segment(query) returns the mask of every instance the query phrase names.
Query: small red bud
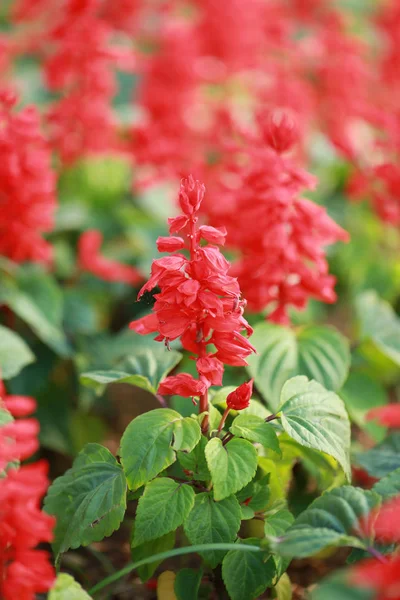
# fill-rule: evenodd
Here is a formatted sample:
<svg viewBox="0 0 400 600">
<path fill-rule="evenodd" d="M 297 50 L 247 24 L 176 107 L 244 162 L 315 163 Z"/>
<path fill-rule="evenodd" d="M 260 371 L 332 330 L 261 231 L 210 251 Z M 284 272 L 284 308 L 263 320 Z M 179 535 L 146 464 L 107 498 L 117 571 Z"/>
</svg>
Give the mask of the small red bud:
<svg viewBox="0 0 400 600">
<path fill-rule="evenodd" d="M 250 381 L 242 384 L 235 390 L 228 395 L 226 401 L 228 409 L 238 410 L 242 410 L 248 407 L 250 403 L 250 399 L 252 394 L 253 388 L 253 378 Z"/>
<path fill-rule="evenodd" d="M 283 153 L 287 151 L 298 141 L 299 135 L 298 127 L 295 118 L 285 111 L 275 110 L 268 114 L 265 120 L 261 118 L 261 125 L 264 131 L 264 135 L 266 143 L 279 153 Z"/>
</svg>

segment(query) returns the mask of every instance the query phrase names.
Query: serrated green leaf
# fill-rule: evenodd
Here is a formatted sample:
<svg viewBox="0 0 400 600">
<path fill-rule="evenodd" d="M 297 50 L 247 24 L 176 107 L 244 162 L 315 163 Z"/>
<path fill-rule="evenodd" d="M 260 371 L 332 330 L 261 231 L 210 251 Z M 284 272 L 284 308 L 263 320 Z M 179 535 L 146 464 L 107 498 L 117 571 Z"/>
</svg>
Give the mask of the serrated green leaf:
<svg viewBox="0 0 400 600">
<path fill-rule="evenodd" d="M 400 467 L 390 473 L 375 484 L 372 489 L 380 495 L 385 500 L 392 497 L 400 494 Z"/>
<path fill-rule="evenodd" d="M 253 378 L 258 389 L 274 411 L 279 406 L 279 395 L 286 380 L 296 375 L 304 375 L 320 383 L 330 390 L 337 390 L 341 388 L 347 376 L 350 364 L 350 354 L 348 341 L 337 331 L 333 328 L 324 326 L 310 326 L 301 328 L 296 332 L 285 327 L 268 323 L 261 323 L 255 327 L 251 342 L 257 348 L 257 354 L 251 355 L 248 359 L 249 365 L 247 369 Z"/>
<path fill-rule="evenodd" d="M 73 577 L 65 573 L 60 573 L 57 578 L 51 590 L 49 591 L 48 600 L 91 600 L 91 596 L 89 596 L 79 583 L 75 581 Z"/>
<path fill-rule="evenodd" d="M 363 530 L 363 521 L 373 509 L 379 506 L 381 501 L 380 496 L 375 492 L 349 486 L 342 486 L 324 494 L 313 502 L 296 520 L 283 536 L 272 538 L 272 546 L 280 555 L 301 558 L 312 555 L 330 546 L 347 546 L 364 549 L 368 547 L 372 542 L 370 535 Z"/>
<path fill-rule="evenodd" d="M 184 524 L 184 529 L 185 533 L 192 545 L 200 544 L 226 542 L 234 542 L 240 527 L 241 519 L 241 511 L 240 506 L 235 496 L 230 496 L 218 502 L 214 500 L 212 494 L 204 492 L 196 495 L 194 505 Z M 206 563 L 214 568 L 220 563 L 226 552 L 216 551 L 209 551 L 202 555 Z"/>
<path fill-rule="evenodd" d="M 371 339 L 378 348 L 382 352 L 398 365 L 400 365 L 400 321 L 390 304 L 378 297 L 377 293 L 371 290 L 360 294 L 356 300 L 356 310 L 361 326 L 361 337 Z"/>
<path fill-rule="evenodd" d="M 355 461 L 368 472 L 368 474 L 374 477 L 379 478 L 383 477 L 400 467 L 400 432 L 393 432 L 384 440 L 373 448 L 365 452 L 355 454 Z"/>
<path fill-rule="evenodd" d="M 273 536 L 278 537 L 282 535 L 294 522 L 294 518 L 292 514 L 289 510 L 285 509 L 281 509 L 274 513 L 266 516 L 265 521 L 264 530 L 266 536 Z"/>
<path fill-rule="evenodd" d="M 342 400 L 333 392 L 328 391 L 315 381 L 309 381 L 305 376 L 299 376 L 289 380 L 283 387 L 281 395 L 281 406 L 279 410 L 281 415 L 281 424 L 288 435 L 300 444 L 306 447 L 322 451 L 334 457 L 341 465 L 348 479 L 351 480 L 351 474 L 349 454 L 350 444 L 350 423 Z"/>
<path fill-rule="evenodd" d="M 143 495 L 139 501 L 136 515 L 134 536 L 132 542 L 133 548 L 143 543 L 151 541 L 177 529 L 185 520 L 192 509 L 195 499 L 195 495 L 191 486 L 175 482 L 171 479 L 167 478 L 158 478 L 147 484 Z"/>
<path fill-rule="evenodd" d="M 206 437 L 202 435 L 200 441 L 190 453 L 179 453 L 178 458 L 179 462 L 184 470 L 190 471 L 192 479 L 200 481 L 208 481 L 212 478 L 208 468 L 205 456 L 205 448 L 208 442 Z"/>
<path fill-rule="evenodd" d="M 175 531 L 172 531 L 160 537 L 131 548 L 131 556 L 133 562 L 137 562 L 148 557 L 164 552 L 173 548 L 175 544 Z M 149 564 L 147 564 L 137 569 L 140 579 L 144 582 L 151 578 L 161 561 L 156 561 Z M 132 534 L 132 540 L 133 538 L 134 528 Z"/>
<path fill-rule="evenodd" d="M 179 571 L 176 576 L 174 584 L 174 590 L 177 600 L 197 600 L 203 572 L 202 569 L 197 570 L 186 568 Z"/>
<path fill-rule="evenodd" d="M 275 565 L 271 557 L 266 560 L 262 553 L 241 553 L 235 550 L 231 550 L 225 557 L 222 564 L 222 576 L 231 600 L 254 600 L 264 593 L 267 587 L 271 586 L 276 573 Z M 246 540 L 242 540 L 242 543 L 253 543 L 257 540 L 251 539 Z"/>
<path fill-rule="evenodd" d="M 205 454 L 208 467 L 210 471 L 214 489 L 214 497 L 216 501 L 222 500 L 242 489 L 254 477 L 257 467 L 257 454 L 256 450 L 252 444 L 246 440 L 234 438 L 224 446 L 219 438 L 213 438 L 208 443 L 205 449 Z"/>
<path fill-rule="evenodd" d="M 281 452 L 277 435 L 273 426 L 266 422 L 260 417 L 253 415 L 239 414 L 234 420 L 229 430 L 236 436 L 249 440 L 249 441 L 259 443 L 265 447 L 281 455 Z"/>
<path fill-rule="evenodd" d="M 0 325 L 0 370 L 2 379 L 8 379 L 17 375 L 27 365 L 35 361 L 35 357 L 23 339 L 9 329 Z"/>
<path fill-rule="evenodd" d="M 184 418 L 178 413 L 170 409 L 155 409 L 136 418 L 128 425 L 121 439 L 121 461 L 124 468 L 130 489 L 135 490 L 152 479 L 169 466 L 176 460 L 176 450 L 190 452 L 200 440 L 201 430 L 196 420 L 190 417 Z"/>
<path fill-rule="evenodd" d="M 347 410 L 352 421 L 371 436 L 376 441 L 381 441 L 385 434 L 386 428 L 376 423 L 366 420 L 367 413 L 373 408 L 385 405 L 388 401 L 386 392 L 384 388 L 378 381 L 367 374 L 363 373 L 351 373 L 340 392 L 340 395 L 344 402 Z"/>
<path fill-rule="evenodd" d="M 127 489 L 125 475 L 120 465 L 107 449 L 97 444 L 88 444 L 81 452 L 74 462 L 73 467 L 62 476 L 56 479 L 50 487 L 44 502 L 44 507 L 46 512 L 56 517 L 55 539 L 53 545 L 56 556 L 69 549 L 87 545 L 94 541 L 99 541 L 108 536 L 119 527 L 125 513 L 126 505 L 126 493 Z"/>
</svg>

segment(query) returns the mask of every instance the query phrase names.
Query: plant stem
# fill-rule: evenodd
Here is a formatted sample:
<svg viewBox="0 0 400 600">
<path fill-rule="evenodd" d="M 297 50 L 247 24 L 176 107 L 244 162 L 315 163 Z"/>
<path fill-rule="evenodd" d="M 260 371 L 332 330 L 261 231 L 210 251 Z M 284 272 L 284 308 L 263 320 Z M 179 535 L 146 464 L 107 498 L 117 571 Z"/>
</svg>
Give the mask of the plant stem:
<svg viewBox="0 0 400 600">
<path fill-rule="evenodd" d="M 227 417 L 230 411 L 230 409 L 231 408 L 227 407 L 224 412 L 220 421 L 217 433 L 220 433 L 223 428 L 224 425 Z"/>
<path fill-rule="evenodd" d="M 375 558 L 382 563 L 386 564 L 388 561 L 388 559 L 372 546 L 369 546 L 367 549 L 368 552 Z"/>
<path fill-rule="evenodd" d="M 262 550 L 259 546 L 233 543 L 217 543 L 213 544 L 203 544 L 179 548 L 178 548 L 151 556 L 134 563 L 130 563 L 122 569 L 118 571 L 101 581 L 97 583 L 94 587 L 89 590 L 89 594 L 91 595 L 99 591 L 108 585 L 120 579 L 134 570 L 142 566 L 155 562 L 161 562 L 169 558 L 193 553 L 206 552 L 212 550 L 223 550 L 227 551 L 232 550 L 252 552 L 261 552 Z"/>
</svg>

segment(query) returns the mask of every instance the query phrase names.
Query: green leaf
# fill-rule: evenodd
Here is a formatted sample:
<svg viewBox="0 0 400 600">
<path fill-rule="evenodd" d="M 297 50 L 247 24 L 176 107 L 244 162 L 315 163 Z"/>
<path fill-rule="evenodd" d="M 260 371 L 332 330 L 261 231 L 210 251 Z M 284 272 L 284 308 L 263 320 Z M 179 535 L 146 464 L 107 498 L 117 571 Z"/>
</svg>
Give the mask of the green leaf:
<svg viewBox="0 0 400 600">
<path fill-rule="evenodd" d="M 34 362 L 35 358 L 29 347 L 26 344 L 21 337 L 20 337 L 11 330 L 0 325 L 0 370 L 2 379 L 8 379 L 17 375 L 24 367 L 33 362 Z"/>
<path fill-rule="evenodd" d="M 102 393 L 107 385 L 113 383 L 127 383 L 136 386 L 156 395 L 160 383 L 167 375 L 179 362 L 181 358 L 181 353 L 174 351 L 166 351 L 156 353 L 150 350 L 143 350 L 135 356 L 129 357 L 114 370 L 102 370 L 83 373 L 80 377 L 81 384 L 94 388 L 98 394 Z"/>
<path fill-rule="evenodd" d="M 272 536 L 279 537 L 294 523 L 294 518 L 292 514 L 289 510 L 285 509 L 281 509 L 271 515 L 267 515 L 265 519 L 264 531 L 266 536 Z"/>
<path fill-rule="evenodd" d="M 271 586 L 276 573 L 275 565 L 271 557 L 266 562 L 263 553 L 243 553 L 236 550 L 231 550 L 225 557 L 222 564 L 222 576 L 231 600 L 253 600 L 263 594 L 267 587 Z M 242 540 L 242 543 L 255 543 L 252 538 L 247 540 Z"/>
<path fill-rule="evenodd" d="M 296 375 L 304 375 L 320 383 L 330 390 L 337 390 L 341 388 L 347 376 L 350 364 L 350 354 L 348 341 L 341 334 L 331 327 L 321 326 L 312 326 L 301 328 L 296 332 L 285 327 L 268 323 L 262 323 L 256 326 L 252 338 L 252 344 L 256 347 L 258 354 L 254 354 L 248 358 L 248 371 L 255 380 L 256 386 L 273 410 L 277 409 L 279 402 L 279 395 L 286 380 Z"/>
<path fill-rule="evenodd" d="M 365 452 L 355 454 L 355 461 L 372 476 L 378 478 L 384 477 L 396 469 L 400 468 L 400 432 L 393 432 L 384 440 L 373 448 Z"/>
<path fill-rule="evenodd" d="M 197 570 L 186 568 L 179 571 L 176 576 L 174 586 L 174 590 L 177 600 L 197 600 L 203 572 L 202 569 Z"/>
<path fill-rule="evenodd" d="M 192 508 L 195 500 L 195 495 L 192 486 L 178 483 L 168 478 L 159 478 L 147 484 L 144 492 L 138 503 L 132 547 L 135 547 L 143 543 L 160 537 L 172 531 L 174 531 L 184 522 Z"/>
<path fill-rule="evenodd" d="M 169 550 L 173 548 L 175 544 L 175 530 L 155 539 L 144 543 L 131 549 L 132 562 L 136 562 L 146 558 Z M 156 561 L 138 568 L 138 572 L 140 579 L 144 582 L 151 578 L 161 561 Z M 133 538 L 134 528 L 132 534 L 132 540 Z"/>
<path fill-rule="evenodd" d="M 202 436 L 199 442 L 191 452 L 187 453 L 180 452 L 178 455 L 178 459 L 183 469 L 191 473 L 190 477 L 195 480 L 202 481 L 208 481 L 212 478 L 208 468 L 205 456 L 205 448 L 208 442 L 207 437 Z"/>
<path fill-rule="evenodd" d="M 381 441 L 385 434 L 386 428 L 376 423 L 366 420 L 367 413 L 373 408 L 385 405 L 388 401 L 386 392 L 384 388 L 378 381 L 367 374 L 363 373 L 351 373 L 341 390 L 340 395 L 344 402 L 347 410 L 352 421 L 371 436 L 376 441 Z"/>
<path fill-rule="evenodd" d="M 196 420 L 190 417 L 184 418 L 178 413 L 170 409 L 155 409 L 136 418 L 128 425 L 121 439 L 121 459 L 130 489 L 135 490 L 152 479 L 169 466 L 176 460 L 176 451 L 190 452 L 197 444 L 201 436 L 201 429 Z"/>
<path fill-rule="evenodd" d="M 277 435 L 273 426 L 266 422 L 260 417 L 254 415 L 240 414 L 234 420 L 229 430 L 236 436 L 249 440 L 249 441 L 259 443 L 265 447 L 281 455 L 281 452 Z"/>
<path fill-rule="evenodd" d="M 214 497 L 216 501 L 222 500 L 242 489 L 245 485 L 251 481 L 255 474 L 257 467 L 257 454 L 256 450 L 252 444 L 246 440 L 234 438 L 224 446 L 219 438 L 214 438 L 210 440 L 205 449 L 205 455 L 210 472 L 214 489 Z"/>
<path fill-rule="evenodd" d="M 334 457 L 342 467 L 349 481 L 351 478 L 351 472 L 349 455 L 350 443 L 350 423 L 342 400 L 333 392 L 328 391 L 315 381 L 309 381 L 303 376 L 298 376 L 288 381 L 282 389 L 281 398 L 282 404 L 280 408 L 282 426 L 289 436 L 303 446 L 324 452 Z"/>
<path fill-rule="evenodd" d="M 400 320 L 389 303 L 379 298 L 375 291 L 367 291 L 358 296 L 356 303 L 356 310 L 361 328 L 361 336 L 367 339 L 371 339 L 378 348 L 382 352 L 397 364 L 400 365 Z"/>
<path fill-rule="evenodd" d="M 94 541 L 99 541 L 108 536 L 119 527 L 125 513 L 126 505 L 126 482 L 123 470 L 111 453 L 105 448 L 97 444 L 88 444 L 80 453 L 74 462 L 73 467 L 62 476 L 56 479 L 50 487 L 44 503 L 46 512 L 56 517 L 55 540 L 53 545 L 56 556 L 69 549 L 87 545 Z"/>
<path fill-rule="evenodd" d="M 400 468 L 397 468 L 379 481 L 374 485 L 372 489 L 379 494 L 385 500 L 397 495 L 400 494 Z"/>
<path fill-rule="evenodd" d="M 11 281 L 4 281 L 0 293 L 0 303 L 5 304 L 19 317 L 26 322 L 40 339 L 57 353 L 63 356 L 69 355 L 70 350 L 62 328 L 62 304 L 63 300 L 61 291 L 50 275 L 36 269 L 31 272 L 27 272 L 21 277 L 18 285 Z"/>
<path fill-rule="evenodd" d="M 376 492 L 348 486 L 342 486 L 324 494 L 313 502 L 296 520 L 283 536 L 272 538 L 272 546 L 281 556 L 293 556 L 297 558 L 302 558 L 313 555 L 329 546 L 348 546 L 356 548 L 366 549 L 372 542 L 363 530 L 362 520 L 370 513 L 372 509 L 379 506 L 381 501 L 380 497 Z"/>
<path fill-rule="evenodd" d="M 371 589 L 357 588 L 351 580 L 349 571 L 341 571 L 325 579 L 314 588 L 311 592 L 310 600 L 373 600 L 376 596 L 375 591 Z"/>
<path fill-rule="evenodd" d="M 285 572 L 280 578 L 277 584 L 274 588 L 273 593 L 273 598 L 276 598 L 276 600 L 292 600 L 292 585 L 288 576 Z"/>
<path fill-rule="evenodd" d="M 49 593 L 48 600 L 91 600 L 91 596 L 89 596 L 79 583 L 75 581 L 73 577 L 65 573 L 60 573 L 57 577 L 55 583 Z"/>
<path fill-rule="evenodd" d="M 184 524 L 184 531 L 192 545 L 199 544 L 225 542 L 234 542 L 240 527 L 241 521 L 241 511 L 239 503 L 234 495 L 230 496 L 224 499 L 219 502 L 215 502 L 211 493 L 204 492 L 196 495 L 194 505 Z M 214 568 L 220 563 L 226 553 L 219 551 L 210 551 L 202 555 L 206 563 Z"/>
</svg>

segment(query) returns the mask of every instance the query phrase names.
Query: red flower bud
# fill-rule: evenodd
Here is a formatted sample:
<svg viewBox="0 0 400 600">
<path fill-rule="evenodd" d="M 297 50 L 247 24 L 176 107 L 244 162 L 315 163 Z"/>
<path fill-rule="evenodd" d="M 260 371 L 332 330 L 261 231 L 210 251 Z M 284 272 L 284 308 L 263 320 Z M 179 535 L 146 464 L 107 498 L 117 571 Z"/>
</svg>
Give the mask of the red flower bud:
<svg viewBox="0 0 400 600">
<path fill-rule="evenodd" d="M 279 153 L 283 153 L 289 150 L 298 140 L 299 135 L 297 123 L 291 115 L 284 111 L 276 110 L 268 114 L 266 121 L 267 122 L 261 123 L 264 130 L 265 142 Z"/>
<path fill-rule="evenodd" d="M 180 188 L 179 201 L 182 210 L 185 215 L 190 216 L 197 212 L 204 197 L 205 191 L 205 186 L 190 175 L 188 179 L 182 179 Z"/>
<path fill-rule="evenodd" d="M 252 394 L 253 388 L 253 378 L 250 381 L 242 384 L 235 390 L 228 395 L 226 401 L 228 408 L 236 410 L 242 410 L 248 407 L 250 403 L 250 399 Z"/>
</svg>

